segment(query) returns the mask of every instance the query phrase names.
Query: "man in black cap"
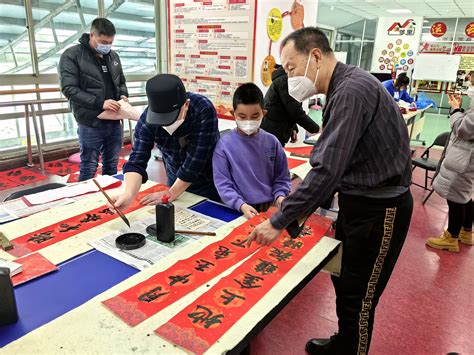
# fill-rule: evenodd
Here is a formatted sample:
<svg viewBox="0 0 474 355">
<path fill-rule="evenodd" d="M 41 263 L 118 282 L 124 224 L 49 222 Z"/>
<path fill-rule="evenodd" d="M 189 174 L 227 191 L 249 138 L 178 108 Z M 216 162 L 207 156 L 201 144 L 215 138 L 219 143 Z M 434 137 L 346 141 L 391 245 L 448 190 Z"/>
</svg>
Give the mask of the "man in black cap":
<svg viewBox="0 0 474 355">
<path fill-rule="evenodd" d="M 114 199 L 114 205 L 118 208 L 126 209 L 131 204 L 139 190 L 142 183 L 146 182 L 148 178 L 146 168 L 155 144 L 161 150 L 168 179 L 170 201 L 176 200 L 185 190 L 211 199 L 218 200 L 218 194 L 213 184 L 212 171 L 212 157 L 215 146 L 219 138 L 218 123 L 215 109 L 210 100 L 203 96 L 187 92 L 181 80 L 177 76 L 170 74 L 159 74 L 147 81 L 146 88 L 149 106 L 144 111 L 135 129 L 135 139 L 133 149 L 128 162 L 124 167 L 125 179 L 125 192 Z M 156 204 L 161 201 L 162 192 L 146 195 L 140 202 L 144 204 Z"/>
</svg>

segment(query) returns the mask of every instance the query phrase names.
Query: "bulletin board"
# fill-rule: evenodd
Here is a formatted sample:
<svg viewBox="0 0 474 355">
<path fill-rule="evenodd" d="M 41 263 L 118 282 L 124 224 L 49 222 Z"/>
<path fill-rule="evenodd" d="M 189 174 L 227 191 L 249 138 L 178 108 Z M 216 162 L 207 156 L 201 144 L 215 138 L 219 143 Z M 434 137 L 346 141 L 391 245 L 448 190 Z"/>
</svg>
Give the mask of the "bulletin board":
<svg viewBox="0 0 474 355">
<path fill-rule="evenodd" d="M 456 75 L 456 81 L 448 84 L 447 89 L 447 93 L 457 93 L 466 94 L 469 87 L 470 83 L 467 77 L 471 71 L 474 71 L 474 54 L 466 54 L 461 56 L 461 61 L 460 59 L 459 69 Z"/>
<path fill-rule="evenodd" d="M 255 45 L 256 13 L 258 4 L 257 0 L 231 0 L 209 1 L 179 0 L 168 0 L 169 72 L 179 76 L 188 91 L 206 96 L 213 102 L 220 118 L 229 118 L 232 101 L 233 93 L 240 84 L 253 81 L 253 69 Z"/>
<path fill-rule="evenodd" d="M 388 73 L 409 72 L 413 67 L 415 63 L 415 58 L 422 30 L 423 20 L 421 17 L 407 17 L 403 18 L 395 17 L 383 17 L 378 20 L 376 39 L 373 55 L 371 72 L 376 73 Z"/>
</svg>

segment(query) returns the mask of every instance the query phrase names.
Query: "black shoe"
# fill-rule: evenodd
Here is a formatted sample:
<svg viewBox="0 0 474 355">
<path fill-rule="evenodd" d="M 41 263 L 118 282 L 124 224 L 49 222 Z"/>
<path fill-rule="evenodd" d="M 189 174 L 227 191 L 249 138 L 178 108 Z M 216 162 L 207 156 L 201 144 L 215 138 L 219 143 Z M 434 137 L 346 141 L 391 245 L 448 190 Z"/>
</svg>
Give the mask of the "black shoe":
<svg viewBox="0 0 474 355">
<path fill-rule="evenodd" d="M 313 355 L 328 355 L 337 354 L 335 347 L 335 343 L 337 334 L 332 336 L 328 339 L 310 339 L 307 343 L 305 349 L 308 354 Z"/>
</svg>

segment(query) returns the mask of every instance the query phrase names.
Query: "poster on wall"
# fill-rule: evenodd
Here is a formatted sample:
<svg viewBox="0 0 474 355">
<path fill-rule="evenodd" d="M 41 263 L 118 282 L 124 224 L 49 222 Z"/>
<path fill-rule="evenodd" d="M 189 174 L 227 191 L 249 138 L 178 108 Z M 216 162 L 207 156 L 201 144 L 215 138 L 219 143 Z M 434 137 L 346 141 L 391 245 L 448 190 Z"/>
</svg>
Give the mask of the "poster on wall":
<svg viewBox="0 0 474 355">
<path fill-rule="evenodd" d="M 372 63 L 371 72 L 378 73 L 392 73 L 409 72 L 413 67 L 418 46 L 422 30 L 423 21 L 421 17 L 408 17 L 404 18 L 394 17 L 383 17 L 378 20 L 377 32 Z"/>
<path fill-rule="evenodd" d="M 317 10 L 318 0 L 274 0 L 270 1 L 258 1 L 256 33 L 259 34 L 259 39 L 256 43 L 254 71 L 255 71 L 255 83 L 265 92 L 272 83 L 272 76 L 276 64 L 281 64 L 280 53 L 279 53 L 281 41 L 290 33 L 306 26 L 316 26 Z"/>
<path fill-rule="evenodd" d="M 413 84 L 417 91 L 421 92 L 422 91 L 426 92 L 439 93 L 441 92 L 442 83 L 441 81 L 423 80 L 414 80 Z"/>
<path fill-rule="evenodd" d="M 474 54 L 464 54 L 466 55 L 461 55 L 461 59 L 459 69 L 457 72 L 456 82 L 449 83 L 447 87 L 447 93 L 454 93 L 467 94 L 467 91 L 470 85 L 470 80 L 469 82 L 468 77 L 469 73 L 474 71 Z"/>
<path fill-rule="evenodd" d="M 206 96 L 215 104 L 219 118 L 230 118 L 233 91 L 242 83 L 253 81 L 254 46 L 257 0 L 222 0 L 206 1 L 184 0 L 168 0 L 169 72 L 179 76 L 188 90 Z"/>
</svg>

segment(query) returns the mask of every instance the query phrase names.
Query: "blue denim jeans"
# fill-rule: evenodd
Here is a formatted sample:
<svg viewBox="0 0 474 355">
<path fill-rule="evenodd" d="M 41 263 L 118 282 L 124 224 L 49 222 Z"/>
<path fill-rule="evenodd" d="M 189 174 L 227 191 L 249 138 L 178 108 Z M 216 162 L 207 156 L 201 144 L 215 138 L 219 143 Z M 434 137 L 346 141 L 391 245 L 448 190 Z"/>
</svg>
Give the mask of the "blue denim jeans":
<svg viewBox="0 0 474 355">
<path fill-rule="evenodd" d="M 79 181 L 83 181 L 94 177 L 97 170 L 100 155 L 102 155 L 102 175 L 115 175 L 117 172 L 117 168 L 121 146 L 121 126 L 119 121 L 101 121 L 101 126 L 97 128 L 78 124 L 78 132 L 80 147 L 80 154 L 81 160 Z"/>
</svg>

